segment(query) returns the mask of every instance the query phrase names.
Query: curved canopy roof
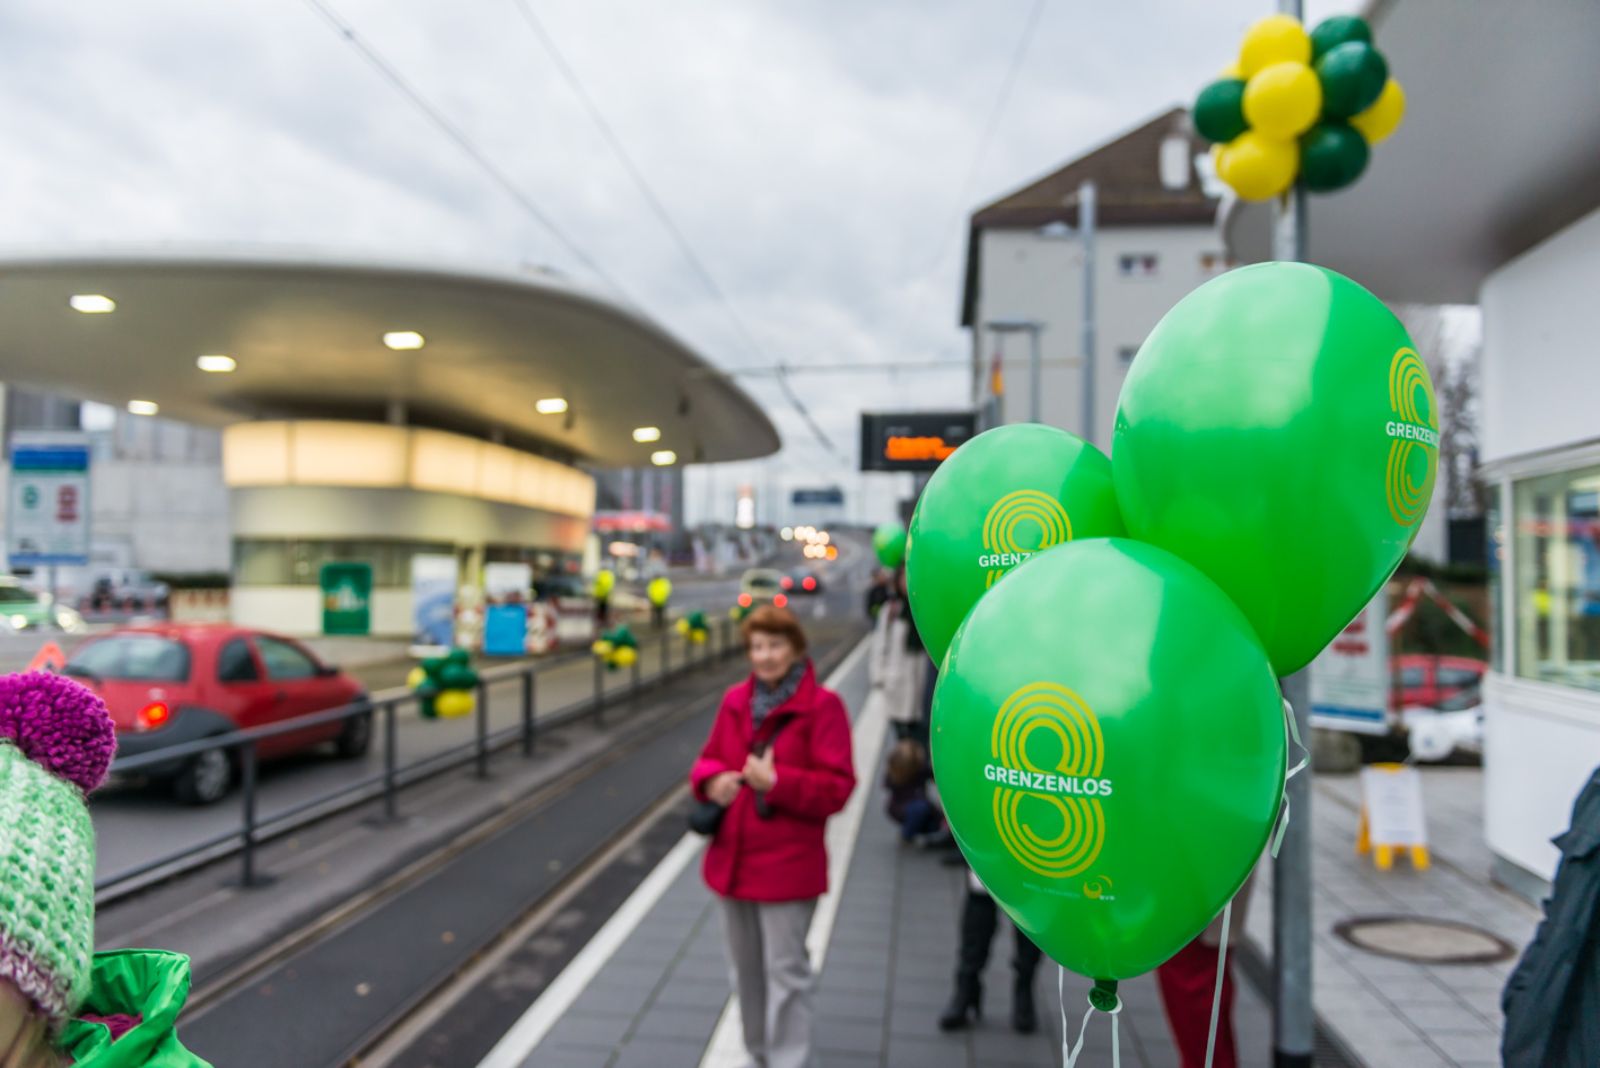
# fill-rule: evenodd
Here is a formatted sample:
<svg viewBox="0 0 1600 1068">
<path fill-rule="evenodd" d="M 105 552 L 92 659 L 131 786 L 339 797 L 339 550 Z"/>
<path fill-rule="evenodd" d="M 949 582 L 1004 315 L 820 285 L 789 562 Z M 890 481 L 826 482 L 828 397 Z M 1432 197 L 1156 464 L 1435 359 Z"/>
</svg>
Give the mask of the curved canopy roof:
<svg viewBox="0 0 1600 1068">
<path fill-rule="evenodd" d="M 408 422 L 445 428 L 557 455 L 617 466 L 648 464 L 653 451 L 671 448 L 683 463 L 763 457 L 780 447 L 776 429 L 755 402 L 707 362 L 639 312 L 554 274 L 480 269 L 247 248 L 215 250 L 161 248 L 0 255 L 0 380 L 118 405 L 137 399 L 156 402 L 163 416 L 214 426 L 255 419 L 314 418 L 386 420 L 399 404 Z M 76 294 L 102 295 L 116 302 L 110 314 L 83 314 L 68 305 Z M 201 355 L 227 355 L 238 362 L 233 373 L 205 373 L 196 364 Z M 397 351 L 384 344 L 386 332 L 422 334 L 423 348 Z M 539 414 L 535 401 L 560 397 L 570 404 L 566 414 Z M 635 442 L 633 429 L 660 427 L 660 441 Z"/>
</svg>

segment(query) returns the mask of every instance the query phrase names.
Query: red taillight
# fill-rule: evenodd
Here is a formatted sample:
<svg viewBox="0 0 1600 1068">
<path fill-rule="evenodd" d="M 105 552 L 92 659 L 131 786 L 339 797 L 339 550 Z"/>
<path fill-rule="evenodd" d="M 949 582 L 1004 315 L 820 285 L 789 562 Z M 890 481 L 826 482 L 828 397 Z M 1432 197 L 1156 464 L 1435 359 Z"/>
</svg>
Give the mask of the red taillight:
<svg viewBox="0 0 1600 1068">
<path fill-rule="evenodd" d="M 741 593 L 738 598 L 738 602 L 741 607 L 749 607 L 753 604 L 751 595 L 747 593 Z"/>
<path fill-rule="evenodd" d="M 803 586 L 805 590 L 810 591 L 815 590 L 817 584 L 815 578 L 807 576 L 803 581 Z"/>
<path fill-rule="evenodd" d="M 171 714 L 169 706 L 161 702 L 154 702 L 138 710 L 137 722 L 140 729 L 145 730 L 155 729 L 164 725 L 169 721 Z"/>
<path fill-rule="evenodd" d="M 773 602 L 775 606 L 781 608 L 786 606 L 788 602 L 788 598 L 782 594 L 775 595 L 774 602 Z"/>
<path fill-rule="evenodd" d="M 792 589 L 793 585 L 793 579 L 788 576 L 784 576 L 781 580 L 781 585 L 784 590 Z"/>
</svg>

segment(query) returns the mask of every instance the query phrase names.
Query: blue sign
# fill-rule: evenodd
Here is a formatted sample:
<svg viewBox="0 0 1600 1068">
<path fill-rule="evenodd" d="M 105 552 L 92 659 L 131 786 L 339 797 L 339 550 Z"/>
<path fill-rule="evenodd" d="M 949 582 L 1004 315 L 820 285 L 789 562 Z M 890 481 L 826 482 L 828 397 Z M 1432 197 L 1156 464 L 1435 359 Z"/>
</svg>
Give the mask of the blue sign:
<svg viewBox="0 0 1600 1068">
<path fill-rule="evenodd" d="M 489 605 L 486 611 L 482 648 L 484 655 L 516 657 L 524 656 L 527 652 L 528 619 L 527 608 L 524 604 L 514 603 L 502 605 Z"/>
<path fill-rule="evenodd" d="M 18 433 L 12 435 L 8 501 L 6 513 L 7 549 L 11 568 L 88 564 L 90 556 L 89 476 L 90 446 L 86 436 L 52 432 Z"/>
</svg>

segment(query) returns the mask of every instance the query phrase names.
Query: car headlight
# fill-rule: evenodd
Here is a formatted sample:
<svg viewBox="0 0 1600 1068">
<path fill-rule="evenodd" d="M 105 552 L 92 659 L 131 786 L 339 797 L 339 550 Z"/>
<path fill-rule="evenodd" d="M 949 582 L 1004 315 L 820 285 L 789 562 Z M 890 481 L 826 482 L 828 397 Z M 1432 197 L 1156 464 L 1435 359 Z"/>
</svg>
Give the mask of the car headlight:
<svg viewBox="0 0 1600 1068">
<path fill-rule="evenodd" d="M 71 632 L 77 632 L 85 628 L 83 617 L 74 609 L 63 607 L 57 609 L 56 620 L 59 627 L 63 630 Z"/>
<path fill-rule="evenodd" d="M 18 614 L 10 616 L 9 621 L 13 629 L 18 630 L 23 630 L 27 628 L 29 623 L 28 618 L 24 615 Z"/>
</svg>

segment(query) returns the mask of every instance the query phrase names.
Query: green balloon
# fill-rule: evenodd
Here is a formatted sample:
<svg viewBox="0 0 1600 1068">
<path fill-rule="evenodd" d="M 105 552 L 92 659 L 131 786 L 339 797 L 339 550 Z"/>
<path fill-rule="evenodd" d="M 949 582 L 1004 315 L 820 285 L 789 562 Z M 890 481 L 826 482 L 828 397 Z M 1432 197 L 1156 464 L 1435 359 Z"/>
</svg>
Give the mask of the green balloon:
<svg viewBox="0 0 1600 1068">
<path fill-rule="evenodd" d="M 1431 499 L 1437 464 L 1438 422 L 1431 379 L 1402 324 L 1376 297 L 1342 275 L 1303 263 L 1265 263 L 1233 270 L 1197 288 L 1170 310 L 1147 339 L 1123 384 L 1114 437 L 1113 474 L 1124 521 L 1132 536 L 1167 549 L 1197 566 L 1229 595 L 1253 624 L 1280 676 L 1306 665 L 1364 606 L 1404 557 Z"/>
<path fill-rule="evenodd" d="M 893 569 L 899 567 L 905 558 L 907 541 L 906 529 L 898 523 L 885 523 L 875 529 L 873 537 L 874 550 L 878 559 L 883 566 Z"/>
<path fill-rule="evenodd" d="M 1281 697 L 1265 653 L 1240 611 L 1199 571 L 1162 549 L 1125 539 L 1083 539 L 1038 554 L 1001 580 L 975 607 L 954 640 L 934 693 L 931 746 L 934 775 L 953 833 L 977 876 L 1023 931 L 1057 963 L 1096 980 L 1119 980 L 1150 971 L 1194 938 L 1232 898 L 1261 855 L 1280 805 L 1287 752 Z"/>
<path fill-rule="evenodd" d="M 1371 44 L 1373 38 L 1370 26 L 1365 19 L 1356 16 L 1342 15 L 1328 18 L 1319 23 L 1310 33 L 1313 63 L 1337 46 L 1351 42 Z"/>
<path fill-rule="evenodd" d="M 911 609 L 921 640 L 936 663 L 941 661 L 956 630 L 970 609 L 999 578 L 1029 554 L 1075 538 L 1118 535 L 1124 532 L 1112 482 L 1111 461 L 1092 445 L 1061 429 L 1027 422 L 994 428 L 968 441 L 942 462 L 924 489 L 912 519 L 907 564 L 907 583 Z"/>
<path fill-rule="evenodd" d="M 1246 82 L 1240 79 L 1221 79 L 1203 88 L 1196 101 L 1192 113 L 1195 129 L 1207 140 L 1217 143 L 1230 142 L 1248 129 L 1249 125 L 1244 115 L 1242 103 Z"/>
<path fill-rule="evenodd" d="M 1364 137 L 1347 123 L 1336 121 L 1323 121 L 1312 127 L 1301 139 L 1301 175 L 1308 189 L 1318 192 L 1334 191 L 1354 182 L 1364 170 L 1369 160 L 1370 150 Z"/>
<path fill-rule="evenodd" d="M 1353 41 L 1336 46 L 1315 62 L 1315 69 L 1323 90 L 1323 115 L 1347 119 L 1364 111 L 1378 99 L 1388 78 L 1388 66 L 1382 55 L 1369 44 Z"/>
</svg>

